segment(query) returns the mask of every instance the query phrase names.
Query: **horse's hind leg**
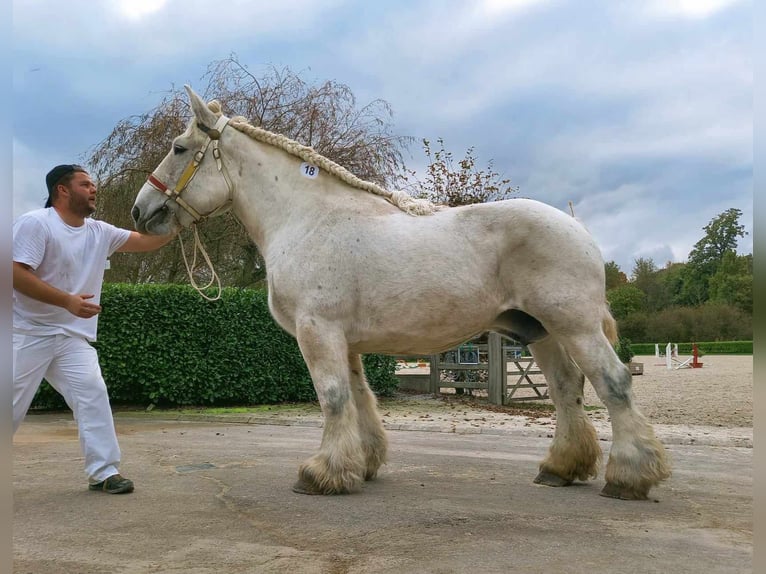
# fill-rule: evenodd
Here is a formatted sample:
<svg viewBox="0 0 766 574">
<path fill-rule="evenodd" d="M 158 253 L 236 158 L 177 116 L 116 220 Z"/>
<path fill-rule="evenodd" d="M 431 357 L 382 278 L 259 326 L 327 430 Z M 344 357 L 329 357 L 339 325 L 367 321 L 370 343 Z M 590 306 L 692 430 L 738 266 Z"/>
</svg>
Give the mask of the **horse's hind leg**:
<svg viewBox="0 0 766 574">
<path fill-rule="evenodd" d="M 296 333 L 299 346 L 309 369 L 325 419 L 322 441 L 319 452 L 302 463 L 299 469 L 299 477 L 292 490 L 304 494 L 343 494 L 351 492 L 360 485 L 365 474 L 365 459 L 361 448 L 357 407 L 351 395 L 349 383 L 349 359 L 346 342 L 342 332 L 331 324 L 308 318 L 299 324 Z"/>
<path fill-rule="evenodd" d="M 592 384 L 601 400 L 607 407 L 611 418 L 613 441 L 605 474 L 606 484 L 601 495 L 623 499 L 645 500 L 651 487 L 670 476 L 670 467 L 664 447 L 656 438 L 651 426 L 633 404 L 631 375 L 628 368 L 622 364 L 600 328 L 596 334 L 569 338 L 563 343 L 577 364 Z"/>
<path fill-rule="evenodd" d="M 371 480 L 375 478 L 379 468 L 386 460 L 387 446 L 387 440 L 377 407 L 377 401 L 367 382 L 364 372 L 361 356 L 357 354 L 349 354 L 350 374 L 350 384 L 358 414 L 358 421 L 361 446 L 364 453 L 366 464 L 364 476 L 365 480 Z"/>
<path fill-rule="evenodd" d="M 602 453 L 595 430 L 584 410 L 583 399 L 584 376 L 568 355 L 559 342 L 551 335 L 538 342 L 529 345 L 530 351 L 546 378 L 551 398 L 556 408 L 556 425 L 554 438 L 546 458 L 541 462 L 535 483 L 551 486 L 567 486 L 575 480 L 586 480 L 597 477 Z"/>
</svg>

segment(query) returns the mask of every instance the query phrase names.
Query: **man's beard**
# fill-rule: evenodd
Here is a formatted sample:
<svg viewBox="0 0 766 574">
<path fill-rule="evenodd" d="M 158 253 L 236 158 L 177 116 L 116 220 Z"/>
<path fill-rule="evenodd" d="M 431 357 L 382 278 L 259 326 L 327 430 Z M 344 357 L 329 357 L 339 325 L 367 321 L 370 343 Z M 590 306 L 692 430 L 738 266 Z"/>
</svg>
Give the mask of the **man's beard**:
<svg viewBox="0 0 766 574">
<path fill-rule="evenodd" d="M 91 207 L 89 200 L 77 195 L 70 195 L 69 206 L 71 211 L 79 216 L 84 218 L 89 216 L 95 212 L 95 207 Z"/>
</svg>

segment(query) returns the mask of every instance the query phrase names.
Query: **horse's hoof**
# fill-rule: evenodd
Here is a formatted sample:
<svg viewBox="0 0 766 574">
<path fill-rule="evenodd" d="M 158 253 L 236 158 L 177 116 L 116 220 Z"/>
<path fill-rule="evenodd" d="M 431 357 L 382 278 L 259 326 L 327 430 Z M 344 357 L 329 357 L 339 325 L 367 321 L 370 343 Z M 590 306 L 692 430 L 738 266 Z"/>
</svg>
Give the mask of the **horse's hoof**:
<svg viewBox="0 0 766 574">
<path fill-rule="evenodd" d="M 611 483 L 606 483 L 600 493 L 601 496 L 624 500 L 646 500 L 647 498 L 648 491 L 640 491 L 623 486 L 621 486 Z"/>
<path fill-rule="evenodd" d="M 540 471 L 536 478 L 534 479 L 534 483 L 548 486 L 557 487 L 563 487 L 568 486 L 572 484 L 572 480 L 565 479 L 557 475 L 544 471 Z"/>
<path fill-rule="evenodd" d="M 369 481 L 374 480 L 377 476 L 377 470 L 375 471 L 367 471 L 365 474 L 364 479 L 365 481 Z"/>
<path fill-rule="evenodd" d="M 326 495 L 349 494 L 349 490 L 345 488 L 333 489 L 329 489 L 322 490 L 317 486 L 315 481 L 310 480 L 306 480 L 305 475 L 311 476 L 310 473 L 299 473 L 299 477 L 292 487 L 293 492 L 300 494 L 313 495 Z"/>
<path fill-rule="evenodd" d="M 292 491 L 299 494 L 312 495 L 320 495 L 324 493 L 316 489 L 314 485 L 299 478 L 294 484 L 292 488 Z"/>
</svg>

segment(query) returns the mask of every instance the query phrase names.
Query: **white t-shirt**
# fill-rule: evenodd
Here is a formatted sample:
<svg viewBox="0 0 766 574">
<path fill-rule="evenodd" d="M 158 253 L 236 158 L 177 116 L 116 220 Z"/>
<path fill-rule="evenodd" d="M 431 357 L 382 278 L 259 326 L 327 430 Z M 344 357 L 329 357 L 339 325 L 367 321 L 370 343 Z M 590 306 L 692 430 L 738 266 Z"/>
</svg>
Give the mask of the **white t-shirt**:
<svg viewBox="0 0 766 574">
<path fill-rule="evenodd" d="M 13 261 L 29 265 L 37 277 L 55 287 L 71 294 L 94 294 L 90 302 L 99 303 L 107 258 L 127 241 L 131 232 L 93 218 L 86 218 L 84 225 L 77 227 L 70 226 L 63 221 L 54 208 L 45 208 L 32 211 L 22 215 L 13 223 Z M 75 316 L 65 309 L 33 299 L 13 290 L 13 322 L 14 332 L 35 335 L 52 335 L 61 334 L 83 337 L 90 341 L 96 341 L 98 315 L 87 319 Z"/>
</svg>

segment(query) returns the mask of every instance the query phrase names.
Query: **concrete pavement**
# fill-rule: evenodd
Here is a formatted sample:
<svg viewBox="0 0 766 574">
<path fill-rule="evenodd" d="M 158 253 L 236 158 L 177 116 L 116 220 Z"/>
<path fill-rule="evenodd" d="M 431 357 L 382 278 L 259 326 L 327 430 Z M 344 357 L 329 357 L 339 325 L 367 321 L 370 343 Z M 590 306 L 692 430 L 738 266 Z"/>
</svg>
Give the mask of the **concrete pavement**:
<svg viewBox="0 0 766 574">
<path fill-rule="evenodd" d="M 519 432 L 461 434 L 412 430 L 389 430 L 389 463 L 358 494 L 316 498 L 291 492 L 299 462 L 314 453 L 321 441 L 321 429 L 312 422 L 244 424 L 222 418 L 201 422 L 122 416 L 116 418 L 123 455 L 122 472 L 137 483 L 134 494 L 112 495 L 87 491 L 74 422 L 68 414 L 29 415 L 14 438 L 14 572 L 31 574 L 148 573 L 234 574 L 245 573 L 552 573 L 620 572 L 737 573 L 752 572 L 752 447 L 668 444 L 674 465 L 673 477 L 652 492 L 652 502 L 624 502 L 598 496 L 604 478 L 558 490 L 531 483 L 551 438 Z"/>
</svg>

